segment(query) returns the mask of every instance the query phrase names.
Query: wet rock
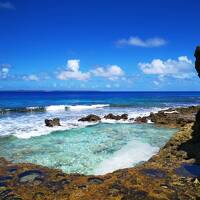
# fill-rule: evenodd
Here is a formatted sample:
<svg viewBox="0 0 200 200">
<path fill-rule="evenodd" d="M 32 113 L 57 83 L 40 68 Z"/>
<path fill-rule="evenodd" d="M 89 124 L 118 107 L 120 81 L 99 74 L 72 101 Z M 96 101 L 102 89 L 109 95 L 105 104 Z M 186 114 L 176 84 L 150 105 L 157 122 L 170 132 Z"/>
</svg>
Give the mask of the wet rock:
<svg viewBox="0 0 200 200">
<path fill-rule="evenodd" d="M 11 167 L 10 169 L 9 167 L 7 171 L 12 174 L 16 173 L 17 169 L 16 167 Z"/>
<path fill-rule="evenodd" d="M 136 119 L 135 117 L 135 122 L 140 123 L 147 123 L 148 121 L 148 117 L 137 117 Z"/>
<path fill-rule="evenodd" d="M 4 182 L 0 182 L 0 188 L 1 188 L 4 187 L 2 188 L 7 187 L 7 184 Z"/>
<path fill-rule="evenodd" d="M 44 178 L 44 174 L 41 171 L 37 170 L 29 170 L 27 171 L 26 171 L 18 175 L 19 180 L 17 180 L 21 183 L 32 183 L 36 182 L 34 183 L 38 184 L 38 182 L 42 182 L 43 178 Z"/>
<path fill-rule="evenodd" d="M 91 114 L 87 116 L 79 119 L 78 121 L 82 121 L 85 122 L 83 121 L 92 122 L 96 122 L 101 120 L 101 118 L 100 117 L 96 115 Z"/>
<path fill-rule="evenodd" d="M 165 172 L 158 169 L 145 169 L 141 170 L 142 173 L 148 176 L 155 178 L 165 178 L 166 177 L 166 173 Z"/>
<path fill-rule="evenodd" d="M 5 189 L 7 190 L 0 191 L 0 195 L 1 199 L 5 199 L 11 192 L 12 194 L 12 190 L 10 189 Z"/>
<path fill-rule="evenodd" d="M 196 59 L 195 64 L 195 68 L 197 72 L 199 77 L 200 77 L 200 46 L 197 46 L 195 52 L 194 56 L 195 56 Z"/>
<path fill-rule="evenodd" d="M 0 176 L 0 183 L 5 182 L 11 180 L 12 180 L 12 176 Z"/>
<path fill-rule="evenodd" d="M 198 110 L 200 107 L 196 107 L 192 106 L 191 107 L 183 108 L 178 108 L 175 110 L 170 109 L 166 110 L 160 111 L 157 113 L 151 113 L 148 117 L 150 120 L 156 124 L 161 125 L 165 125 L 171 127 L 181 127 L 189 123 L 195 122 L 195 116 L 198 111 Z"/>
<path fill-rule="evenodd" d="M 70 184 L 71 181 L 67 179 L 62 179 L 60 182 L 63 186 L 66 185 Z"/>
<path fill-rule="evenodd" d="M 45 125 L 49 127 L 60 126 L 61 126 L 60 121 L 60 119 L 59 118 L 55 118 L 53 119 L 45 119 Z"/>
<path fill-rule="evenodd" d="M 51 190 L 53 190 L 55 192 L 65 189 L 63 188 L 63 184 L 59 181 L 52 181 L 47 183 L 47 187 Z"/>
<path fill-rule="evenodd" d="M 76 186 L 80 189 L 86 189 L 87 187 L 87 185 L 84 184 Z"/>
<path fill-rule="evenodd" d="M 89 179 L 88 177 L 88 182 L 92 184 L 101 184 L 105 181 L 103 179 L 95 177 L 90 177 Z"/>
<path fill-rule="evenodd" d="M 111 113 L 109 113 L 109 114 L 104 116 L 105 119 L 116 120 L 127 120 L 128 119 L 128 115 L 126 114 L 119 115 L 115 115 Z"/>
</svg>

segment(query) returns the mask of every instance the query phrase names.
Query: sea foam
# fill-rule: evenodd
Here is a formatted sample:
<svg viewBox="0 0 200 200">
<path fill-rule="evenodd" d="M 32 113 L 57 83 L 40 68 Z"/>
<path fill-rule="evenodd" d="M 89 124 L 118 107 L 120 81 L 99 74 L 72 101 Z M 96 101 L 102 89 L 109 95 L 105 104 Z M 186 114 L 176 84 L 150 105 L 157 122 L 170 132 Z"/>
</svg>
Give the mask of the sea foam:
<svg viewBox="0 0 200 200">
<path fill-rule="evenodd" d="M 94 174 L 97 175 L 101 175 L 112 172 L 116 170 L 126 168 L 131 167 L 135 165 L 140 162 L 148 160 L 152 155 L 156 153 L 159 149 L 158 147 L 154 147 L 147 143 L 143 143 L 135 140 L 130 142 L 112 155 L 111 157 L 105 160 L 101 163 L 99 165 L 94 171 Z"/>
</svg>

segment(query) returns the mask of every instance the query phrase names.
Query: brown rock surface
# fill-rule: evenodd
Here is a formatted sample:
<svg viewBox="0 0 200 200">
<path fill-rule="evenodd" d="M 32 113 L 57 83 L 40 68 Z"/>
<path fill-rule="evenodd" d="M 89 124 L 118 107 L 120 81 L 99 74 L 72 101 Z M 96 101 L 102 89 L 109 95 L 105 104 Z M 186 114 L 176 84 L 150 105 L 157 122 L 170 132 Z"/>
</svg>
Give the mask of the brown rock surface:
<svg viewBox="0 0 200 200">
<path fill-rule="evenodd" d="M 148 116 L 143 117 L 139 117 L 135 119 L 135 122 L 142 123 L 146 123 L 148 120 L 149 119 L 157 125 L 159 126 L 163 126 L 173 128 L 179 128 L 189 123 L 191 123 L 195 121 L 195 116 L 198 111 L 199 109 L 200 111 L 200 106 L 192 106 L 184 108 L 169 109 L 160 111 L 156 113 L 152 113 Z"/>
</svg>

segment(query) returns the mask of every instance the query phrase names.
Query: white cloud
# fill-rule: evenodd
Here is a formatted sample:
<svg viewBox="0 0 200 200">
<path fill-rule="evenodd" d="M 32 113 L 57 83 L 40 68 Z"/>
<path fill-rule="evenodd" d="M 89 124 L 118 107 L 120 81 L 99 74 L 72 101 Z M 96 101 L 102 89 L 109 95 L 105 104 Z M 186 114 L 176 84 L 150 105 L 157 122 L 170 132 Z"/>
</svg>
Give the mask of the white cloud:
<svg viewBox="0 0 200 200">
<path fill-rule="evenodd" d="M 192 70 L 193 70 L 193 65 L 192 61 L 187 58 L 187 56 L 179 56 L 177 60 L 169 59 L 168 60 L 154 59 L 149 63 L 140 63 L 138 64 L 143 73 L 148 74 L 159 75 L 159 77 L 167 77 L 165 76 L 172 77 L 182 79 L 190 78 L 193 77 L 194 74 Z"/>
<path fill-rule="evenodd" d="M 3 64 L 1 65 L 0 66 L 0 79 L 6 79 L 8 77 L 11 65 L 7 64 Z"/>
<path fill-rule="evenodd" d="M 74 71 L 79 71 L 80 61 L 81 60 L 77 60 L 76 59 L 72 60 L 68 60 L 67 62 L 67 66 L 69 70 Z"/>
<path fill-rule="evenodd" d="M 36 75 L 34 74 L 30 74 L 32 75 L 26 75 L 22 77 L 23 80 L 28 81 L 39 81 L 39 77 Z"/>
<path fill-rule="evenodd" d="M 90 72 L 88 72 L 84 73 L 79 70 L 80 66 L 80 60 L 72 59 L 74 60 L 68 60 L 67 63 L 67 69 L 59 72 L 57 75 L 57 78 L 61 80 L 75 79 L 76 80 L 88 80 L 90 77 Z"/>
<path fill-rule="evenodd" d="M 8 1 L 4 2 L 0 2 L 0 9 L 6 9 L 11 10 L 15 9 L 15 6 L 13 4 Z"/>
<path fill-rule="evenodd" d="M 124 72 L 121 67 L 120 67 L 116 65 L 109 65 L 107 68 L 99 67 L 94 70 L 92 70 L 92 72 L 94 75 L 95 76 L 108 78 L 110 80 L 117 80 L 119 76 L 120 77 L 124 75 Z"/>
<path fill-rule="evenodd" d="M 131 37 L 127 39 L 122 39 L 117 41 L 116 44 L 119 46 L 131 46 L 148 47 L 157 47 L 165 45 L 167 42 L 167 41 L 161 38 L 155 37 L 156 38 L 151 38 L 144 40 L 138 37 Z"/>
</svg>

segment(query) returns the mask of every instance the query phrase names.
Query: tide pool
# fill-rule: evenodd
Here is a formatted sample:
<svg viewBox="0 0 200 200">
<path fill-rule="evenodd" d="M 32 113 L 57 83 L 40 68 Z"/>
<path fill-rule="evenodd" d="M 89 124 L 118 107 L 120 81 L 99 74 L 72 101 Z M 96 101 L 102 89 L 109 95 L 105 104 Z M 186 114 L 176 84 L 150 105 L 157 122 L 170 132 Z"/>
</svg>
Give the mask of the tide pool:
<svg viewBox="0 0 200 200">
<path fill-rule="evenodd" d="M 49 167 L 61 169 L 67 173 L 96 174 L 104 174 L 119 169 L 133 166 L 141 162 L 149 159 L 154 154 L 167 142 L 177 129 L 158 128 L 151 124 L 126 124 L 122 123 L 116 124 L 101 123 L 99 124 L 93 125 L 82 128 L 78 128 L 53 132 L 47 135 L 43 135 L 26 139 L 18 138 L 12 135 L 6 136 L 0 138 L 0 155 L 14 162 L 27 162 L 44 165 Z"/>
</svg>

